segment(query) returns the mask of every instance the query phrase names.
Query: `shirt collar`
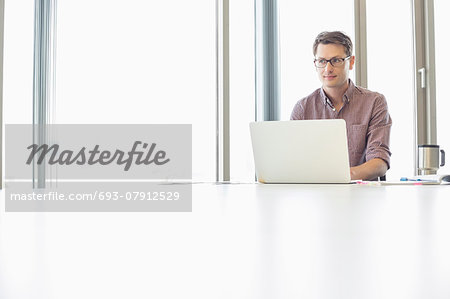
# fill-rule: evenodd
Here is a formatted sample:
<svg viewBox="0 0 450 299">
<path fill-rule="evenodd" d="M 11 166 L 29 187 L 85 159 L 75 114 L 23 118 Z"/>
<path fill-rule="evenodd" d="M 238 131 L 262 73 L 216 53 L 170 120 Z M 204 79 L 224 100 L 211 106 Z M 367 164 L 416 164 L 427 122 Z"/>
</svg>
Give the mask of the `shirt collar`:
<svg viewBox="0 0 450 299">
<path fill-rule="evenodd" d="M 345 103 L 349 103 L 353 97 L 355 86 L 352 80 L 350 78 L 349 81 L 349 85 L 346 91 L 343 96 L 343 99 Z M 331 102 L 326 95 L 323 89 L 323 87 L 321 87 L 320 92 L 320 96 L 324 103 L 324 104 L 331 103 Z"/>
</svg>

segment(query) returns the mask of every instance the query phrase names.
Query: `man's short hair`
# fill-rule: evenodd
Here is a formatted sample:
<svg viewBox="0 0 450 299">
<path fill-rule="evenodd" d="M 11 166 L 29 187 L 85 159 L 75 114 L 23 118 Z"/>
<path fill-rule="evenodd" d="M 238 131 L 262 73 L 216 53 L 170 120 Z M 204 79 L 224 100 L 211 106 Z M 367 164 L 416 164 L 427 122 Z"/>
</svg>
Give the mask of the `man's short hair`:
<svg viewBox="0 0 450 299">
<path fill-rule="evenodd" d="M 345 50 L 347 56 L 351 56 L 353 47 L 351 39 L 344 33 L 340 31 L 333 31 L 331 32 L 326 31 L 319 33 L 314 42 L 313 47 L 313 55 L 315 56 L 317 51 L 318 45 L 321 44 L 336 44 L 344 46 Z"/>
</svg>

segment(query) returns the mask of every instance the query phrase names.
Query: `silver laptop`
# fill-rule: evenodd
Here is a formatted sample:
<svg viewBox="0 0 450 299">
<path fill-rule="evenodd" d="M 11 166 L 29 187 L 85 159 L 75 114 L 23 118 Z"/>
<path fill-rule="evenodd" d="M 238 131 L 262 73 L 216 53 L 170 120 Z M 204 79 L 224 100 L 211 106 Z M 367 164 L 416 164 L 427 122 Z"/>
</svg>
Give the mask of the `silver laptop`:
<svg viewBox="0 0 450 299">
<path fill-rule="evenodd" d="M 270 121 L 250 123 L 250 127 L 256 173 L 259 182 L 264 183 L 351 183 L 346 127 L 345 121 L 341 119 L 334 120 L 308 120 L 286 121 Z"/>
</svg>

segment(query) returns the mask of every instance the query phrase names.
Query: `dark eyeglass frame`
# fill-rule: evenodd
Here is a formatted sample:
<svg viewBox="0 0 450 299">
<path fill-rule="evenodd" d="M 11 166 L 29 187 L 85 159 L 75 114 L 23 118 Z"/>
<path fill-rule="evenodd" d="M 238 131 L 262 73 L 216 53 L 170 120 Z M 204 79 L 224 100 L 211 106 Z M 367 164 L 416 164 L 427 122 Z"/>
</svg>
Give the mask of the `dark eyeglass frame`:
<svg viewBox="0 0 450 299">
<path fill-rule="evenodd" d="M 322 59 L 314 59 L 314 65 L 318 68 L 325 68 L 328 63 L 330 63 L 333 67 L 337 67 L 342 66 L 345 62 L 347 60 L 351 57 L 351 55 L 344 58 L 334 57 L 328 60 L 326 59 L 320 58 Z M 318 66 L 317 63 L 317 62 L 321 60 L 325 60 L 326 62 L 326 64 L 322 66 Z M 339 59 L 343 61 L 341 63 L 340 61 L 338 65 L 334 65 L 332 61 L 332 60 L 336 60 L 334 59 Z"/>
</svg>

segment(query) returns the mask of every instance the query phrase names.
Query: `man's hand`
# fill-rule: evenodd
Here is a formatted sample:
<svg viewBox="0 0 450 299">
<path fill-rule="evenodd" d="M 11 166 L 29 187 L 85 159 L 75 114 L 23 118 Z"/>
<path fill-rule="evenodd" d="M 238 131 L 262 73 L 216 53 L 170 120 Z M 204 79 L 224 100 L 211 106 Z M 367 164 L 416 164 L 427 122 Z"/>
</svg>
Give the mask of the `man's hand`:
<svg viewBox="0 0 450 299">
<path fill-rule="evenodd" d="M 368 161 L 363 164 L 350 168 L 351 176 L 351 180 L 372 180 L 378 177 L 384 176 L 388 169 L 386 162 L 384 160 L 377 158 Z"/>
</svg>

